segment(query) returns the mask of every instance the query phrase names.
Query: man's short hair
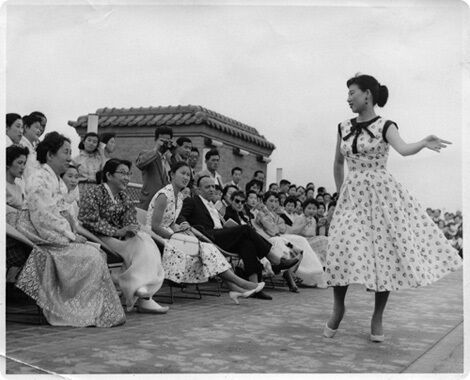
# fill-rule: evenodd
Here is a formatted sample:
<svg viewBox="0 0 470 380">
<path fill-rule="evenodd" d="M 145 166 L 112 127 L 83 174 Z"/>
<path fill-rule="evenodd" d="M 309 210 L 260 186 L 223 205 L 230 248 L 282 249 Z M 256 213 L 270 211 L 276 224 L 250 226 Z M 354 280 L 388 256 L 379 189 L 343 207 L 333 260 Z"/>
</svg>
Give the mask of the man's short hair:
<svg viewBox="0 0 470 380">
<path fill-rule="evenodd" d="M 290 185 L 291 183 L 291 182 L 285 179 L 282 179 L 280 182 L 280 186 L 286 185 Z"/>
<path fill-rule="evenodd" d="M 166 135 L 164 134 L 170 135 L 170 138 L 173 138 L 173 129 L 167 126 L 157 126 L 155 130 L 155 140 L 157 140 L 158 139 L 160 135 Z"/>
<path fill-rule="evenodd" d="M 197 178 L 196 183 L 197 187 L 200 187 L 200 183 L 203 178 L 212 178 L 209 175 L 203 174 L 201 175 Z"/>
<path fill-rule="evenodd" d="M 218 150 L 214 148 L 214 149 L 209 150 L 205 155 L 205 160 L 207 161 L 213 156 L 219 156 L 220 159 L 220 155 Z"/>
<path fill-rule="evenodd" d="M 187 137 L 182 136 L 180 137 L 176 140 L 176 144 L 181 147 L 185 143 L 191 143 L 192 145 L 192 141 Z"/>
<path fill-rule="evenodd" d="M 271 183 L 268 188 L 268 190 L 272 190 L 270 189 L 274 186 L 277 186 L 277 183 Z"/>
<path fill-rule="evenodd" d="M 253 178 L 257 178 L 256 177 L 259 173 L 263 173 L 264 175 L 264 171 L 262 170 L 258 170 L 254 172 Z"/>
<path fill-rule="evenodd" d="M 291 188 L 295 188 L 297 191 L 297 186 L 295 184 L 291 184 L 288 189 L 290 190 Z"/>
<path fill-rule="evenodd" d="M 231 169 L 231 174 L 233 177 L 234 172 L 238 170 L 238 172 L 239 170 L 242 174 L 243 172 L 242 168 L 238 167 L 235 167 Z"/>
<path fill-rule="evenodd" d="M 191 152 L 197 152 L 198 156 L 200 153 L 198 148 L 193 146 L 191 149 Z"/>
</svg>

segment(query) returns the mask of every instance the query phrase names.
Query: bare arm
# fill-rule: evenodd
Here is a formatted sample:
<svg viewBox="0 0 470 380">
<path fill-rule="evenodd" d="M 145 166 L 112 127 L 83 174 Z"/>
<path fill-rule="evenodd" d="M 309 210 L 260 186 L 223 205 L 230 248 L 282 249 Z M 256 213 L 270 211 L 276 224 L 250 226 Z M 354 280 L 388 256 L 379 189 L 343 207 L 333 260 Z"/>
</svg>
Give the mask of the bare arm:
<svg viewBox="0 0 470 380">
<path fill-rule="evenodd" d="M 151 225 L 152 225 L 152 230 L 158 235 L 164 238 L 170 238 L 172 234 L 168 229 L 161 226 L 163 215 L 167 205 L 167 198 L 164 194 L 160 194 L 155 201 L 154 208 Z"/>
<path fill-rule="evenodd" d="M 338 132 L 337 138 L 337 142 L 334 163 L 334 176 L 336 187 L 336 191 L 339 193 L 344 180 L 344 157 L 340 150 L 341 144 L 341 136 Z"/>
<path fill-rule="evenodd" d="M 389 143 L 397 152 L 403 156 L 407 156 L 416 154 L 424 148 L 427 148 L 434 151 L 439 152 L 441 148 L 445 148 L 447 144 L 451 144 L 451 142 L 441 139 L 436 136 L 432 135 L 428 136 L 422 140 L 414 143 L 406 143 L 399 135 L 397 127 L 393 123 L 388 129 L 386 133 L 386 138 Z"/>
</svg>

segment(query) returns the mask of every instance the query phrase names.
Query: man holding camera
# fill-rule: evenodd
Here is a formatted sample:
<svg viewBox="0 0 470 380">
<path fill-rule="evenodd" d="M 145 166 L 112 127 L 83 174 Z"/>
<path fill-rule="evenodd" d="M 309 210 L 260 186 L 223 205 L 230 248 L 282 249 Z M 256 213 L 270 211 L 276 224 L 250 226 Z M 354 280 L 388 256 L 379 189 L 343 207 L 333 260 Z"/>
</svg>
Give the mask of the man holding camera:
<svg viewBox="0 0 470 380">
<path fill-rule="evenodd" d="M 169 183 L 168 174 L 170 170 L 170 163 L 173 133 L 172 128 L 165 126 L 160 126 L 155 129 L 155 145 L 153 149 L 141 152 L 136 161 L 136 167 L 142 171 L 142 176 L 143 186 L 141 190 L 139 207 L 147 211 L 150 202 L 155 193 Z"/>
</svg>

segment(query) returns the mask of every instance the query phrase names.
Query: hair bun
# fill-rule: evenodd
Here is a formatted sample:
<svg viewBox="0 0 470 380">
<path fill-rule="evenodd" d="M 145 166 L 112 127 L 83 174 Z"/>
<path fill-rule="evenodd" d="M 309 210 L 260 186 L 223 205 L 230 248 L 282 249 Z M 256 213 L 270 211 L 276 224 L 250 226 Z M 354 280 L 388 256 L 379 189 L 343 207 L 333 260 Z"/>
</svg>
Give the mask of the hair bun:
<svg viewBox="0 0 470 380">
<path fill-rule="evenodd" d="M 379 107 L 383 107 L 386 103 L 388 99 L 389 92 L 387 87 L 383 85 L 379 85 L 378 95 L 377 100 L 377 104 Z"/>
</svg>

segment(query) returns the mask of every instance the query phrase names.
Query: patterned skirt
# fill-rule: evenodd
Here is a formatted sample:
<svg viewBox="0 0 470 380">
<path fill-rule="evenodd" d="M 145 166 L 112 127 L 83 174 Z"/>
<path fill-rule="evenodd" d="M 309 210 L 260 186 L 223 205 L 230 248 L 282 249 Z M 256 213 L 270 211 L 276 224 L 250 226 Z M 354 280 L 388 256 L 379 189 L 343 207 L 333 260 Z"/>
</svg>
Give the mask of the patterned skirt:
<svg viewBox="0 0 470 380">
<path fill-rule="evenodd" d="M 208 243 L 200 243 L 199 256 L 191 256 L 179 250 L 167 243 L 165 246 L 162 262 L 165 274 L 165 278 L 177 283 L 202 283 L 207 282 L 209 278 L 213 277 L 231 268 L 231 266 L 220 251 L 212 244 Z"/>
</svg>

